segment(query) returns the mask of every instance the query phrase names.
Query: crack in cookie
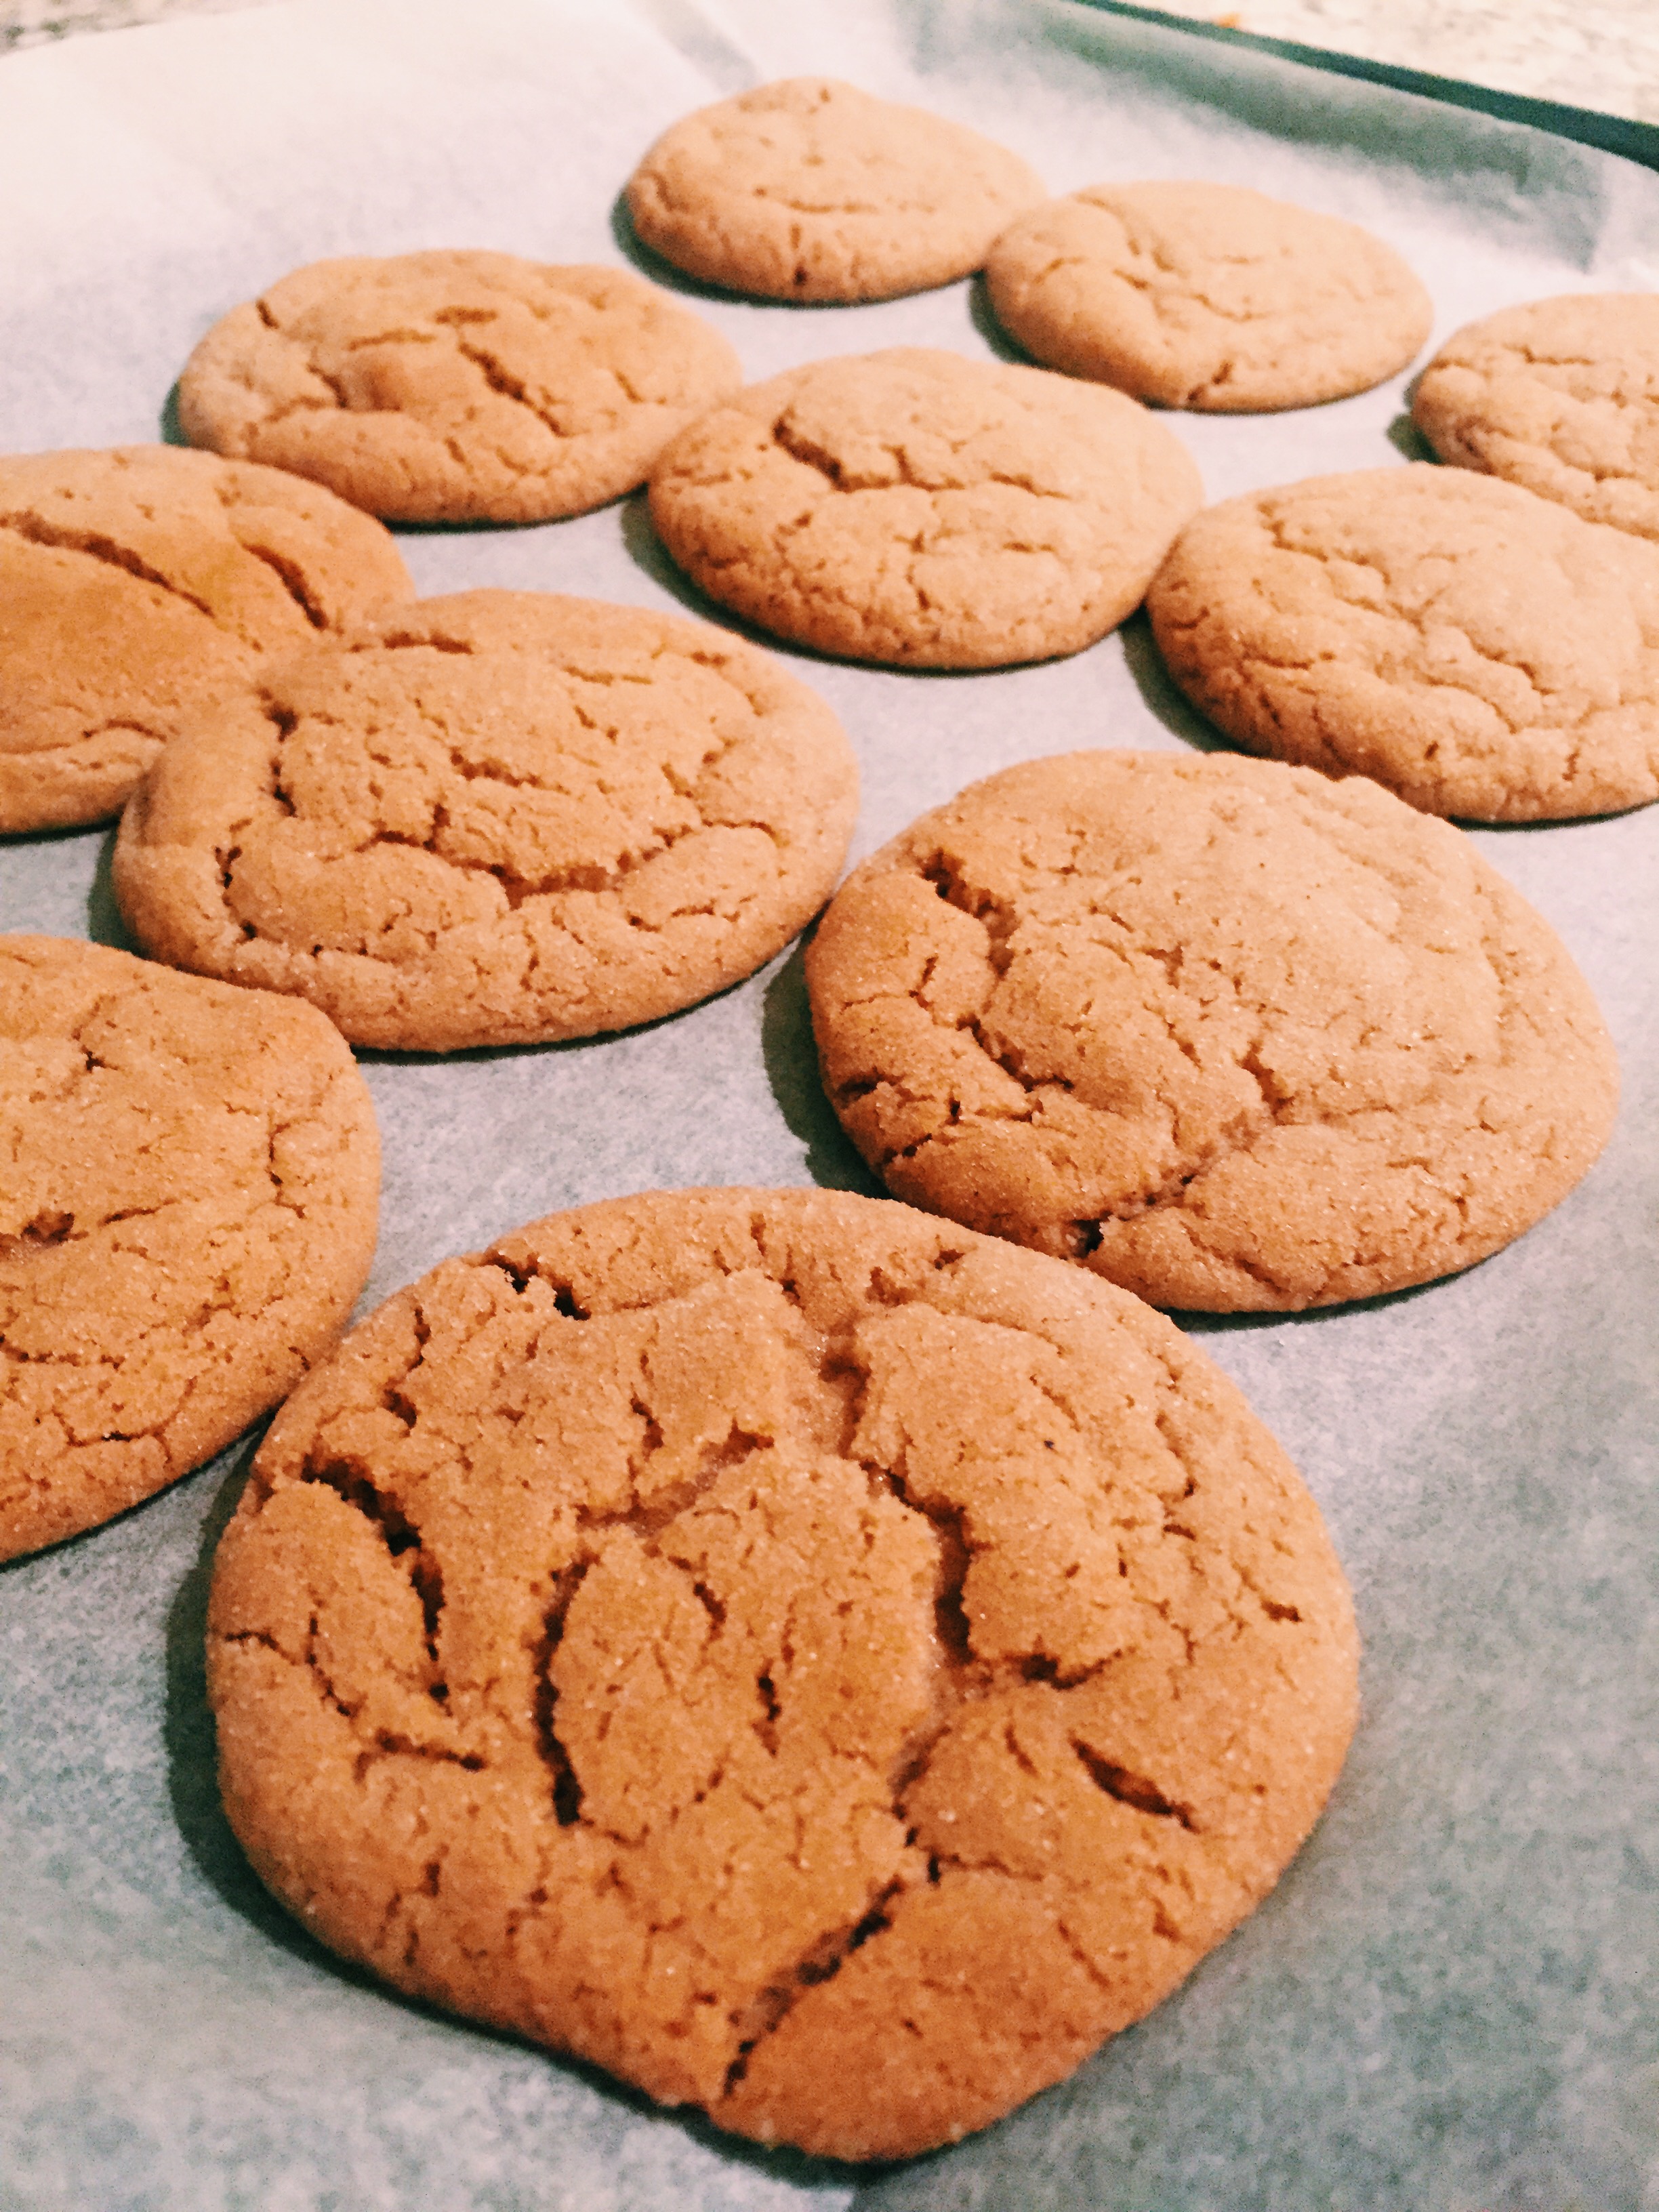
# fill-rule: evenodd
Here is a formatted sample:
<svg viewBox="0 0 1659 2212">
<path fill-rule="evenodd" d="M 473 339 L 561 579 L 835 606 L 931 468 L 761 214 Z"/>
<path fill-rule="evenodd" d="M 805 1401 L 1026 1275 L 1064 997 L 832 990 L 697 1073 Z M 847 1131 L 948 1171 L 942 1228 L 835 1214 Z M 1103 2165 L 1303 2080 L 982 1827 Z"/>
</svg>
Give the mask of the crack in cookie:
<svg viewBox="0 0 1659 2212">
<path fill-rule="evenodd" d="M 217 323 L 194 350 L 179 383 L 179 418 L 191 444 L 295 471 L 385 519 L 409 522 L 534 522 L 583 513 L 636 488 L 668 439 L 741 383 L 737 356 L 725 339 L 684 307 L 625 270 L 547 265 L 489 252 L 429 251 L 398 256 L 326 260 L 294 272 Z"/>
<path fill-rule="evenodd" d="M 276 471 L 165 447 L 137 447 L 0 457 L 0 832 L 90 823 L 118 813 L 150 762 L 198 715 L 214 711 L 270 658 L 413 597 L 413 586 L 389 532 L 328 492 Z"/>
<path fill-rule="evenodd" d="M 1306 482 L 1223 502 L 1201 514 L 1180 535 L 1146 597 L 1153 632 L 1175 682 L 1230 738 L 1251 750 L 1338 775 L 1367 775 L 1425 811 L 1483 821 L 1568 820 L 1648 803 L 1659 795 L 1659 546 L 1589 521 L 1522 487 L 1461 470 L 1419 464 Z"/>
<path fill-rule="evenodd" d="M 651 476 L 651 517 L 672 556 L 710 596 L 764 629 L 827 653 L 913 667 L 982 668 L 1079 652 L 1133 611 L 1176 533 L 1202 498 L 1197 471 L 1177 440 L 1123 395 L 1034 369 L 975 362 L 932 349 L 904 349 L 815 364 L 765 381 L 707 415 L 665 451 Z"/>
<path fill-rule="evenodd" d="M 649 150 L 625 188 L 629 216 L 641 242 L 690 275 L 741 293 L 799 301 L 850 301 L 887 298 L 950 283 L 980 267 L 993 240 L 1010 219 L 1043 198 L 1043 185 L 1022 159 L 976 133 L 927 111 L 888 103 L 836 79 L 801 78 L 774 82 L 693 113 L 672 127 Z"/>
<path fill-rule="evenodd" d="M 750 973 L 801 927 L 829 893 L 844 855 L 856 802 L 855 761 L 830 709 L 758 653 L 702 625 L 546 594 L 479 592 L 432 602 L 286 664 L 231 714 L 175 742 L 125 820 L 113 867 L 122 910 L 145 946 L 175 964 L 311 999 L 357 1044 L 436 1050 L 586 1036 L 671 1013 Z"/>
<path fill-rule="evenodd" d="M 1318 1813 L 1352 1726 L 1356 1655 L 1348 1595 L 1310 1498 L 1233 1388 L 1164 1321 L 1110 1286 L 895 1206 L 826 1193 L 721 1191 L 619 1200 L 537 1224 L 482 1255 L 448 1263 L 380 1310 L 283 1409 L 215 1563 L 209 1668 L 227 1809 L 263 1879 L 323 1940 L 410 1991 L 603 2063 L 665 2102 L 696 2102 L 738 2132 L 854 2159 L 905 2154 L 981 2126 L 1155 2003 L 1267 1891 Z"/>
<path fill-rule="evenodd" d="M 1235 185 L 1194 182 L 1099 185 L 1029 211 L 998 238 L 986 264 L 987 291 L 1000 323 L 1037 360 L 1066 374 L 1104 382 L 1149 403 L 1204 411 L 1258 411 L 1315 404 L 1369 388 L 1404 368 L 1429 336 L 1433 307 L 1425 288 L 1395 252 L 1360 227 Z"/>
<path fill-rule="evenodd" d="M 1510 308 L 1462 329 L 1442 348 L 1416 382 L 1412 417 L 1441 459 L 1468 469 L 1489 472 L 1568 507 L 1584 519 L 1659 542 L 1659 301 L 1650 294 L 1567 295 Z"/>
<path fill-rule="evenodd" d="M 1413 812 L 1374 785 L 1236 758 L 1081 753 L 1003 771 L 921 820 L 854 872 L 831 904 L 806 955 L 814 1029 L 830 1102 L 865 1158 L 897 1197 L 1079 1264 L 1160 1304 L 1209 1310 L 1292 1309 L 1381 1293 L 1471 1264 L 1517 1236 L 1570 1190 L 1606 1142 L 1618 1094 L 1613 1050 L 1589 990 L 1554 935 L 1455 830 Z"/>
<path fill-rule="evenodd" d="M 368 1272 L 375 1232 L 379 1146 L 367 1089 L 337 1034 L 309 1008 L 171 974 L 106 948 L 36 937 L 0 939 L 0 1154 L 9 1164 L 0 1208 L 0 1559 L 96 1527 L 207 1459 L 283 1396 L 333 1341 Z"/>
</svg>

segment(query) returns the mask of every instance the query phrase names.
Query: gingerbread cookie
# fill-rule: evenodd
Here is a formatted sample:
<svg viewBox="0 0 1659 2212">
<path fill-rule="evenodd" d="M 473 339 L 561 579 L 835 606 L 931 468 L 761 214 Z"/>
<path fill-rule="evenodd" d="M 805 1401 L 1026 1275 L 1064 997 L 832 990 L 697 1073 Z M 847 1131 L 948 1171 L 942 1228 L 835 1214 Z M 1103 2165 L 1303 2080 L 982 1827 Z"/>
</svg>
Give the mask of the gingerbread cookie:
<svg viewBox="0 0 1659 2212">
<path fill-rule="evenodd" d="M 1023 159 L 974 131 L 921 109 L 891 104 L 834 79 L 807 77 L 777 82 L 693 113 L 671 128 L 650 149 L 627 185 L 626 202 L 636 234 L 645 245 L 692 276 L 744 294 L 781 300 L 847 302 L 883 299 L 943 285 L 979 269 L 994 237 L 1017 214 L 1044 198 L 1044 185 Z"/>
<path fill-rule="evenodd" d="M 27 935 L 0 937 L 0 1560 L 93 1528 L 204 1462 L 279 1400 L 333 1343 L 367 1275 L 376 1237 L 380 1145 L 368 1091 L 338 1035 L 311 1007 L 186 976 L 85 942 Z"/>
<path fill-rule="evenodd" d="M 1361 227 L 1238 186 L 1198 181 L 1101 185 L 1027 212 L 999 238 L 986 263 L 986 281 L 998 321 L 1040 362 L 1169 407 L 1223 412 L 1278 410 L 1325 402 L 1369 388 L 1404 368 L 1429 337 L 1433 307 L 1425 288 L 1398 254 Z"/>
<path fill-rule="evenodd" d="M 208 1669 L 226 1809 L 260 1877 L 315 1936 L 409 1993 L 575 2054 L 745 2136 L 854 2160 L 898 2156 L 961 2136 L 1055 2079 L 1162 1998 L 1269 1889 L 1313 1822 L 1340 1767 L 1355 1713 L 1356 1647 L 1348 1592 L 1312 1499 L 1231 1382 L 1160 1316 L 1071 1269 L 881 1202 L 820 1192 L 720 1190 L 625 1198 L 552 1218 L 435 1271 L 382 1307 L 283 1407 L 215 1562 Z"/>
<path fill-rule="evenodd" d="M 997 365 L 931 349 L 907 349 L 818 362 L 767 380 L 706 416 L 668 447 L 651 476 L 651 515 L 672 557 L 710 597 L 765 629 L 828 653 L 914 667 L 990 667 L 1071 653 L 1097 640 L 1136 607 L 1172 539 L 1203 496 L 1196 468 L 1176 438 L 1122 395 L 1027 368 Z"/>
<path fill-rule="evenodd" d="M 1229 501 L 1203 513 L 1182 534 L 1147 595 L 1152 629 L 1176 682 L 1229 736 L 1251 750 L 1339 775 L 1364 773 L 1427 811 L 1479 820 L 1517 822 L 1587 817 L 1646 803 L 1659 796 L 1659 548 L 1592 523 L 1525 489 L 1463 471 L 1419 465 L 1312 480 Z"/>
<path fill-rule="evenodd" d="M 173 964 L 311 999 L 356 1043 L 428 1051 L 566 1038 L 628 1026 L 683 1008 L 751 972 L 795 934 L 827 897 L 846 854 L 857 801 L 857 765 L 837 722 L 822 702 L 760 653 L 720 631 L 652 612 L 542 593 L 481 591 L 414 604 L 392 620 L 289 660 L 240 705 L 171 746 L 124 817 L 113 870 L 121 909 L 145 948 Z"/>
<path fill-rule="evenodd" d="M 1566 1194 L 1602 1149 L 1618 1092 L 1613 1051 L 1589 991 L 1556 936 L 1457 830 L 1405 807 L 1377 785 L 1237 758 L 1098 751 L 1037 761 L 994 775 L 921 820 L 854 872 L 832 904 L 806 956 L 814 1024 L 828 1094 L 849 1134 L 896 1197 L 1081 1265 L 1160 1305 L 1212 1310 L 1291 1310 L 1389 1291 L 1469 1266 L 1516 1237 Z"/>
<path fill-rule="evenodd" d="M 1418 382 L 1412 409 L 1414 421 L 1443 459 L 1507 479 L 1572 509 L 1585 519 L 1659 541 L 1659 295 L 1644 293 L 1564 296 L 1513 307 L 1464 328 L 1442 348 Z"/>
<path fill-rule="evenodd" d="M 118 812 L 150 761 L 193 715 L 210 711 L 265 657 L 412 596 L 414 588 L 389 532 L 331 494 L 280 472 L 157 446 L 0 457 L 0 833 L 95 823 Z"/>
<path fill-rule="evenodd" d="M 192 354 L 179 384 L 179 418 L 191 443 L 291 471 L 388 520 L 409 522 L 535 522 L 580 514 L 636 488 L 670 437 L 742 383 L 738 357 L 725 338 L 665 295 L 624 270 L 546 265 L 492 252 L 430 251 L 399 256 L 327 260 L 295 271 L 216 324 Z"/>
</svg>

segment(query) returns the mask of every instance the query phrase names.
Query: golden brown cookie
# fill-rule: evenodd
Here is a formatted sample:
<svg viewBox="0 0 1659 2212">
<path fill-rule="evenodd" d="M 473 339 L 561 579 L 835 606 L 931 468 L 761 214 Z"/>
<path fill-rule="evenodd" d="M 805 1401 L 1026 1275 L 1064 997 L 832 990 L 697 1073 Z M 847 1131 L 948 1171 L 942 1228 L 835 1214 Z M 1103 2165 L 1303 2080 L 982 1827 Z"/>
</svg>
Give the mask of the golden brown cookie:
<svg viewBox="0 0 1659 2212">
<path fill-rule="evenodd" d="M 217 1554 L 209 1618 L 209 1671 L 226 1809 L 260 1877 L 314 1935 L 406 1991 L 609 2068 L 665 2104 L 693 2103 L 739 2134 L 854 2160 L 908 2154 L 984 2126 L 1158 2002 L 1268 1890 L 1313 1823 L 1340 1767 L 1355 1715 L 1356 1645 L 1348 1591 L 1312 1499 L 1231 1382 L 1160 1316 L 1073 1270 L 884 1203 L 823 1192 L 719 1190 L 626 1198 L 554 1217 L 434 1272 L 381 1308 L 283 1409 Z"/>
<path fill-rule="evenodd" d="M 0 457 L 0 833 L 95 823 L 118 812 L 150 760 L 192 715 L 211 709 L 265 657 L 412 596 L 414 588 L 390 533 L 326 491 L 275 471 L 157 446 Z"/>
<path fill-rule="evenodd" d="M 1659 794 L 1659 548 L 1580 518 L 1525 489 L 1463 471 L 1420 465 L 1321 478 L 1231 500 L 1204 512 L 1182 534 L 1147 595 L 1152 626 L 1175 681 L 1232 739 L 1253 750 L 1339 775 L 1362 773 L 1429 812 L 1486 821 L 1521 822 L 1587 817 L 1648 803 Z"/>
<path fill-rule="evenodd" d="M 294 471 L 387 520 L 532 523 L 579 514 L 635 489 L 669 438 L 742 383 L 737 354 L 720 334 L 670 297 L 625 270 L 546 265 L 492 252 L 430 251 L 399 256 L 330 259 L 298 270 L 217 322 L 193 352 L 179 384 L 179 419 L 191 444 Z"/>
<path fill-rule="evenodd" d="M 986 282 L 998 320 L 1038 362 L 1166 406 L 1208 411 L 1261 411 L 1310 405 L 1367 389 L 1405 368 L 1430 335 L 1433 307 L 1422 283 L 1394 250 L 1358 226 L 1238 186 L 1201 181 L 1099 185 L 1026 212 L 998 239 L 986 263 Z"/>
<path fill-rule="evenodd" d="M 985 668 L 1071 653 L 1096 641 L 1135 609 L 1171 540 L 1203 497 L 1197 470 L 1178 440 L 1123 396 L 1027 368 L 972 362 L 946 351 L 905 349 L 818 362 L 769 380 L 706 416 L 666 449 L 651 476 L 651 516 L 673 558 L 710 597 L 765 629 L 828 653 L 915 667 Z"/>
<path fill-rule="evenodd" d="M 974 131 L 923 110 L 890 103 L 831 78 L 781 80 L 695 112 L 672 127 L 650 149 L 626 186 L 627 206 L 639 239 L 689 275 L 741 293 L 805 302 L 875 301 L 939 286 L 978 270 L 993 240 L 1017 213 L 1044 198 L 1044 185 L 1022 158 Z"/>
<path fill-rule="evenodd" d="M 1462 329 L 1441 349 L 1417 383 L 1413 416 L 1436 451 L 1447 461 L 1507 479 L 1572 509 L 1585 519 L 1659 540 L 1659 295 L 1604 294 L 1554 298 L 1513 307 Z"/>
<path fill-rule="evenodd" d="M 798 932 L 829 895 L 845 856 L 857 803 L 856 761 L 830 708 L 763 654 L 724 633 L 676 617 L 544 593 L 480 591 L 426 601 L 284 663 L 263 687 L 170 747 L 125 815 L 113 866 L 121 911 L 147 951 L 175 965 L 311 999 L 357 1044 L 430 1050 L 567 1038 L 628 1026 L 683 1008 L 750 973 Z"/>
<path fill-rule="evenodd" d="M 1081 1265 L 1158 1304 L 1208 1310 L 1291 1310 L 1394 1291 L 1471 1265 L 1521 1234 L 1568 1192 L 1602 1149 L 1616 1109 L 1617 1063 L 1589 990 L 1556 936 L 1457 830 L 1407 809 L 1376 785 L 1232 757 L 1098 751 L 1041 760 L 995 775 L 926 817 L 855 871 L 833 902 L 806 956 L 814 1024 L 827 1091 L 849 1134 L 896 1197 Z"/>
<path fill-rule="evenodd" d="M 335 1340 L 365 1279 L 375 1245 L 379 1139 L 368 1091 L 339 1036 L 308 1006 L 187 977 L 86 942 L 28 935 L 0 937 L 0 1560 L 93 1528 L 204 1462 L 283 1397 Z"/>
</svg>

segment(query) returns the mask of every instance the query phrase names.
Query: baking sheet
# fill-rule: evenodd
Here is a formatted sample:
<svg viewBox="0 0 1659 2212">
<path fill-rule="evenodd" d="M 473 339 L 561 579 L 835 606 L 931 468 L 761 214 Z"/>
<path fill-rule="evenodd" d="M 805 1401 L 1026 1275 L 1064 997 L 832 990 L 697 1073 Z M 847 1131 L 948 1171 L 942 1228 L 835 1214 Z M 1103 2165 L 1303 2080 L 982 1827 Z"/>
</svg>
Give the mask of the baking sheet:
<svg viewBox="0 0 1659 2212">
<path fill-rule="evenodd" d="M 937 2155 L 870 2174 L 739 2145 L 586 2071 L 406 2003 L 333 1962 L 263 1896 L 217 1810 L 199 1653 L 208 1559 L 245 1474 L 245 1445 L 112 1527 L 0 1572 L 0 2208 L 14 2212 L 388 2212 L 867 2208 L 869 2212 L 1652 2212 L 1659 2204 L 1659 1662 L 1656 1176 L 1659 810 L 1600 823 L 1475 833 L 1479 845 L 1567 939 L 1607 1012 L 1626 1074 L 1619 1133 L 1585 1184 L 1520 1243 L 1459 1279 L 1310 1318 L 1189 1321 L 1304 1469 L 1354 1581 L 1365 1646 L 1363 1723 L 1325 1820 L 1273 1898 L 1150 2019 L 997 2129 Z M 1557 291 L 1659 284 L 1659 178 L 1564 141 L 1052 0 L 287 0 L 285 4 L 41 48 L 0 64 L 0 451 L 154 438 L 187 349 L 217 315 L 293 265 L 329 253 L 480 244 L 554 260 L 627 260 L 614 198 L 645 143 L 684 109 L 774 75 L 823 68 L 977 125 L 1022 150 L 1059 191 L 1105 177 L 1197 174 L 1249 183 L 1366 222 L 1406 252 L 1437 296 L 1437 336 L 1503 303 Z M 870 1186 L 816 1085 L 798 951 L 700 1009 L 620 1038 L 454 1057 L 362 1054 L 386 1140 L 382 1237 L 368 1300 L 544 1211 L 633 1188 L 734 1182 Z M 785 655 L 842 714 L 865 767 L 860 854 L 976 775 L 1079 743 L 1178 749 L 1211 740 L 1167 687 L 1141 623 L 1068 662 L 989 675 L 895 674 Z M 423 592 L 498 582 L 708 611 L 665 566 L 635 498 L 580 520 L 526 530 L 401 533 Z M 1399 379 L 1370 395 L 1284 417 L 1167 418 L 1199 460 L 1210 495 L 1416 454 Z M 918 341 L 985 358 L 1003 349 L 972 285 L 863 308 L 781 308 L 716 298 L 655 268 L 733 339 L 752 378 L 817 356 Z M 107 831 L 0 841 L 0 924 L 123 941 L 107 887 Z"/>
</svg>

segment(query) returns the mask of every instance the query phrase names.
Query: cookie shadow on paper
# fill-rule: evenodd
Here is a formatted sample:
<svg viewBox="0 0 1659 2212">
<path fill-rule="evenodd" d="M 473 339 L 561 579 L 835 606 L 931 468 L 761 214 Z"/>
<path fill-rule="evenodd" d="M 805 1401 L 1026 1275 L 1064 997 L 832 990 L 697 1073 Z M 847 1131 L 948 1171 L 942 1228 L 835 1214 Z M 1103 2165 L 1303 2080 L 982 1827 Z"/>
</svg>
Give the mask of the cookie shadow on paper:
<svg viewBox="0 0 1659 2212">
<path fill-rule="evenodd" d="M 290 1954 L 316 1966 L 325 1966 L 364 1987 L 375 1986 L 371 1977 L 334 1959 L 282 1908 L 259 1882 L 235 1838 L 222 1805 L 217 1781 L 216 1733 L 207 1698 L 205 1671 L 208 1602 L 214 1559 L 220 1539 L 238 1506 L 266 1425 L 263 1423 L 226 1456 L 219 1485 L 205 1519 L 198 1558 L 176 1593 L 167 1620 L 167 1692 L 164 1735 L 168 1762 L 168 1792 L 179 1832 L 193 1863 L 212 1889 L 236 1914 Z"/>
<path fill-rule="evenodd" d="M 1171 678 L 1153 636 L 1150 622 L 1143 605 L 1126 619 L 1118 629 L 1125 665 L 1144 703 L 1166 729 L 1195 750 L 1207 752 L 1232 750 L 1222 733 L 1190 704 Z"/>
<path fill-rule="evenodd" d="M 761 1042 L 769 1084 L 788 1129 L 804 1145 L 805 1168 L 817 1186 L 878 1198 L 887 1194 L 844 1132 L 822 1086 L 812 1032 L 805 969 L 805 951 L 812 933 L 808 929 L 764 987 Z"/>
<path fill-rule="evenodd" d="M 87 902 L 88 936 L 93 942 L 142 957 L 142 948 L 127 927 L 115 895 L 112 878 L 112 862 L 119 823 L 105 833 Z"/>
</svg>

